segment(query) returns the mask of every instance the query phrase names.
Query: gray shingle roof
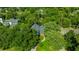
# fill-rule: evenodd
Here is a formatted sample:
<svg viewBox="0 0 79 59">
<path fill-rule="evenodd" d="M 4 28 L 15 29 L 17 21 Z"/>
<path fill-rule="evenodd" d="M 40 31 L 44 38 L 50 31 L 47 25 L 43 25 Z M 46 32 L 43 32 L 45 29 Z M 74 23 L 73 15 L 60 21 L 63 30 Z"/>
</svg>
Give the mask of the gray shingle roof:
<svg viewBox="0 0 79 59">
<path fill-rule="evenodd" d="M 2 23 L 5 27 L 6 26 L 11 25 L 9 26 L 14 26 L 19 23 L 18 22 L 19 19 L 12 19 L 14 18 L 6 20 Z M 3 22 L 2 18 L 0 18 L 0 19 L 0 23 L 2 19 Z"/>
<path fill-rule="evenodd" d="M 5 20 L 4 23 L 8 23 L 11 27 L 12 24 L 12 26 L 17 24 L 18 22 L 18 20 L 16 19 L 8 19 L 10 20 Z"/>
<path fill-rule="evenodd" d="M 37 34 L 45 33 L 44 32 L 44 26 L 43 25 L 39 26 L 38 24 L 33 24 L 31 28 L 35 30 L 36 32 L 37 30 Z"/>
</svg>

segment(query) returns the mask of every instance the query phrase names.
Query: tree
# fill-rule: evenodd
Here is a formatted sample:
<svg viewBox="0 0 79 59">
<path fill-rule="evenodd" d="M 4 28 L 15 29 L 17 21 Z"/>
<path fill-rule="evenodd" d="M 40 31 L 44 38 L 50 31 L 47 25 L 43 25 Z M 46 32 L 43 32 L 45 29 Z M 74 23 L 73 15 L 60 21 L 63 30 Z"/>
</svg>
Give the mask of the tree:
<svg viewBox="0 0 79 59">
<path fill-rule="evenodd" d="M 66 42 L 67 40 L 67 45 L 66 49 L 71 51 L 75 51 L 76 46 L 77 48 L 78 42 L 76 40 L 75 35 L 72 29 L 71 31 L 70 31 L 66 34 L 64 35 Z"/>
<path fill-rule="evenodd" d="M 71 20 L 67 18 L 64 18 L 62 22 L 62 26 L 65 28 L 70 27 L 71 23 Z"/>
<path fill-rule="evenodd" d="M 57 22 L 49 22 L 44 24 L 45 28 L 45 31 L 49 31 L 52 30 L 56 31 L 60 31 L 61 26 L 57 24 L 55 23 Z M 49 25 L 50 25 L 50 26 L 49 27 Z"/>
</svg>

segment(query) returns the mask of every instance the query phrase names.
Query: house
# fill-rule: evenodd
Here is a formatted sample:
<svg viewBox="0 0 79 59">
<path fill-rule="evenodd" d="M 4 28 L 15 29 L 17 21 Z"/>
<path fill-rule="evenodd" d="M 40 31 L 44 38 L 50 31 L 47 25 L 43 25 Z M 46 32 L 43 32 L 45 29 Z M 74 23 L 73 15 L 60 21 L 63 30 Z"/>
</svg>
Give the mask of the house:
<svg viewBox="0 0 79 59">
<path fill-rule="evenodd" d="M 31 28 L 32 29 L 34 29 L 37 33 L 37 35 L 40 35 L 40 26 L 37 24 L 33 24 Z"/>
<path fill-rule="evenodd" d="M 7 20 L 4 21 L 3 25 L 6 26 L 11 25 L 9 26 L 14 26 L 19 23 L 18 22 L 19 19 L 12 19 L 14 18 Z"/>
<path fill-rule="evenodd" d="M 32 29 L 34 29 L 37 33 L 37 35 L 40 35 L 42 32 L 44 35 L 44 26 L 42 24 L 41 26 L 37 24 L 33 24 L 31 28 Z"/>
<path fill-rule="evenodd" d="M 12 27 L 18 24 L 19 19 L 13 19 L 13 18 L 6 20 L 2 21 L 4 20 L 1 18 L 0 19 L 0 23 L 1 23 L 5 26 L 11 26 Z"/>
</svg>

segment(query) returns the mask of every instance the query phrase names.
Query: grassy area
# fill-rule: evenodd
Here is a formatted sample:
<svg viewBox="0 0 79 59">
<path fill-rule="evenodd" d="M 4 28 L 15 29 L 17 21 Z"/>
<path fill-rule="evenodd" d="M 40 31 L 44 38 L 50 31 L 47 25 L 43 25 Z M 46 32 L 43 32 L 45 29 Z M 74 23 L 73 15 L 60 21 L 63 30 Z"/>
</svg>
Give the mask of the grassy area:
<svg viewBox="0 0 79 59">
<path fill-rule="evenodd" d="M 56 51 L 61 49 L 63 49 L 61 48 L 65 46 L 65 42 L 64 37 L 58 32 L 54 31 L 50 31 L 46 33 L 45 41 L 40 43 L 37 48 L 37 51 Z M 48 35 L 49 34 L 51 35 Z M 49 39 L 49 37 L 50 37 L 50 38 Z"/>
</svg>

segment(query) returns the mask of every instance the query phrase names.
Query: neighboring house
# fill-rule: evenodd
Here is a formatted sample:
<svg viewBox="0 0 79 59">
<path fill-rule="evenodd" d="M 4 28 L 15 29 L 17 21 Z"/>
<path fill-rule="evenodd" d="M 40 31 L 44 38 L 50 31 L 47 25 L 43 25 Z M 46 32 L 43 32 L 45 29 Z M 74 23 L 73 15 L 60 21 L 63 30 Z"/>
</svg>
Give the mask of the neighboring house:
<svg viewBox="0 0 79 59">
<path fill-rule="evenodd" d="M 4 26 L 11 25 L 9 26 L 14 26 L 19 23 L 18 22 L 19 19 L 8 19 L 10 20 L 5 20 L 3 24 Z"/>
<path fill-rule="evenodd" d="M 18 24 L 19 19 L 12 19 L 14 18 L 3 21 L 1 17 L 0 19 L 0 22 L 5 26 L 11 26 L 12 27 Z"/>
<path fill-rule="evenodd" d="M 37 36 L 38 35 L 42 34 L 40 33 L 44 34 L 44 26 L 41 25 L 41 26 L 37 24 L 33 24 L 31 28 L 35 30 L 37 32 Z"/>
</svg>

